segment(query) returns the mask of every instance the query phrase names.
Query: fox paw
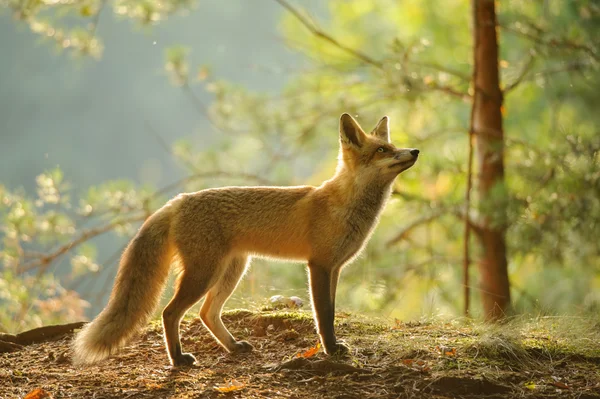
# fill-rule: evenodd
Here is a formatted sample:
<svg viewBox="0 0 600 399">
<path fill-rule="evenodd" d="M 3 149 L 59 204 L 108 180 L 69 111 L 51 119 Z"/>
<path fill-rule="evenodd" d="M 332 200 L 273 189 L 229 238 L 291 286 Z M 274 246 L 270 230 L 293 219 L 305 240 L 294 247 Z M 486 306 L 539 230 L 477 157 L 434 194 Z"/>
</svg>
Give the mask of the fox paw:
<svg viewBox="0 0 600 399">
<path fill-rule="evenodd" d="M 235 353 L 243 353 L 250 352 L 254 350 L 254 348 L 249 342 L 245 341 L 236 341 L 234 349 L 230 352 Z"/>
<path fill-rule="evenodd" d="M 349 353 L 350 352 L 350 348 L 344 343 L 342 342 L 338 342 L 328 348 L 326 348 L 326 353 L 331 356 L 343 356 Z"/>
<path fill-rule="evenodd" d="M 178 367 L 181 366 L 190 366 L 194 364 L 196 360 L 195 358 L 192 354 L 188 353 L 182 353 L 181 355 L 173 359 L 172 358 L 173 364 L 173 365 Z"/>
</svg>

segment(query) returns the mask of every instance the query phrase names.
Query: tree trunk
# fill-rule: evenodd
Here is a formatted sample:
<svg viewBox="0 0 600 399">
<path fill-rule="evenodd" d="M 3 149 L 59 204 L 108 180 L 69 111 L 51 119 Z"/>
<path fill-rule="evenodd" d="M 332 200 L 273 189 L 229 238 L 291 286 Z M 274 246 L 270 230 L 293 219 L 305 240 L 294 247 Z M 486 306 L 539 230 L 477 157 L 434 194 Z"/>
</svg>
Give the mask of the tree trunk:
<svg viewBox="0 0 600 399">
<path fill-rule="evenodd" d="M 503 97 L 499 82 L 498 57 L 498 46 L 496 30 L 495 0 L 473 0 L 474 36 L 474 94 L 472 122 L 471 129 L 476 139 L 477 171 L 477 188 L 480 216 L 477 234 L 482 246 L 482 254 L 479 262 L 480 286 L 485 320 L 494 320 L 504 317 L 510 305 L 510 295 L 508 275 L 505 237 L 506 229 L 506 202 L 502 195 L 506 195 L 504 190 L 497 190 L 504 187 L 504 176 L 502 110 Z"/>
</svg>

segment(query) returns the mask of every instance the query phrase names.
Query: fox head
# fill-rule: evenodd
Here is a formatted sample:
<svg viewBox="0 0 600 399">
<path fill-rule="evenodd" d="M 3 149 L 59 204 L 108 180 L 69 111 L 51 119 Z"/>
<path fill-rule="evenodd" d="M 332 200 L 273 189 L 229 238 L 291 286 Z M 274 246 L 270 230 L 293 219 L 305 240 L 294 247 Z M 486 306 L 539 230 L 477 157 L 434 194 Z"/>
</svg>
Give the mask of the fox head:
<svg viewBox="0 0 600 399">
<path fill-rule="evenodd" d="M 346 113 L 341 115 L 339 128 L 340 138 L 339 167 L 351 173 L 362 176 L 370 180 L 379 180 L 390 183 L 397 175 L 413 166 L 418 158 L 419 150 L 411 148 L 397 148 L 390 143 L 389 126 L 389 118 L 384 116 L 370 134 L 366 134 L 355 119 Z"/>
</svg>

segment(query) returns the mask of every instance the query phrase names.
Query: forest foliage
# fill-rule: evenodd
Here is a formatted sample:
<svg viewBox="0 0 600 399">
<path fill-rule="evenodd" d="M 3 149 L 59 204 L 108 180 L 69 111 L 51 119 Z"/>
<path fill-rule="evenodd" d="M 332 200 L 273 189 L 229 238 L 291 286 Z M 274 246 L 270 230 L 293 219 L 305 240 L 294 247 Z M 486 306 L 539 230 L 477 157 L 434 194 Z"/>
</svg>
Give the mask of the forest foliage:
<svg viewBox="0 0 600 399">
<path fill-rule="evenodd" d="M 397 180 L 394 192 L 372 240 L 358 261 L 344 271 L 338 295 L 340 306 L 362 312 L 372 312 L 405 319 L 426 315 L 457 315 L 462 311 L 461 277 L 464 204 L 467 164 L 472 58 L 470 2 L 455 0 L 439 3 L 416 0 L 406 1 L 330 0 L 321 18 L 282 1 L 281 31 L 288 46 L 304 56 L 303 66 L 289 76 L 287 85 L 278 94 L 254 91 L 220 78 L 218 70 L 190 62 L 190 49 L 175 47 L 165 54 L 165 69 L 175 89 L 183 91 L 202 119 L 207 117 L 216 136 L 210 146 L 203 148 L 178 140 L 170 150 L 188 176 L 166 187 L 143 187 L 131 181 L 111 181 L 88 189 L 86 196 L 76 197 L 60 169 L 39 172 L 36 193 L 26 193 L 22 188 L 0 186 L 0 216 L 2 220 L 0 330 L 14 331 L 46 323 L 81 319 L 93 298 L 106 298 L 122 246 L 115 246 L 114 253 L 98 254 L 94 239 L 103 234 L 116 234 L 123 246 L 144 218 L 175 193 L 229 184 L 260 185 L 318 184 L 334 173 L 337 150 L 337 119 L 342 112 L 353 113 L 364 126 L 373 125 L 385 113 L 391 118 L 392 141 L 399 146 L 420 148 L 422 156 L 417 165 Z M 495 191 L 482 208 L 493 221 L 507 224 L 509 272 L 514 311 L 540 313 L 596 312 L 600 304 L 600 170 L 599 59 L 600 7 L 593 1 L 524 2 L 515 0 L 499 4 L 500 67 L 504 101 L 506 185 Z M 190 1 L 82 1 L 60 2 L 5 0 L 1 3 L 20 22 L 74 55 L 102 57 L 101 13 L 113 12 L 143 24 L 156 24 L 173 13 L 193 7 Z M 304 293 L 305 278 L 303 268 L 257 260 L 234 300 L 266 298 L 270 291 Z M 213 99 L 207 106 L 199 101 L 198 92 L 209 92 Z M 477 274 L 473 271 L 474 306 L 477 315 Z M 495 216 L 501 202 L 508 213 Z"/>
</svg>

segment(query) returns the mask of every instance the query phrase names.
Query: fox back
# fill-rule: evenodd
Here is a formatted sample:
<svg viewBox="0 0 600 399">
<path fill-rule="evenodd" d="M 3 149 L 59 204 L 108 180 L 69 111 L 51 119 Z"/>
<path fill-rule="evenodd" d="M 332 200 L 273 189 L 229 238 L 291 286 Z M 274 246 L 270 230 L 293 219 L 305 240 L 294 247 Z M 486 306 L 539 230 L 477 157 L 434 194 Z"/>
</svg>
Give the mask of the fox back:
<svg viewBox="0 0 600 399">
<path fill-rule="evenodd" d="M 308 186 L 286 187 L 229 187 L 204 190 L 196 193 L 180 195 L 170 203 L 174 207 L 173 234 L 179 250 L 187 252 L 190 257 L 201 256 L 192 251 L 206 251 L 206 246 L 219 247 L 220 252 L 234 256 L 240 254 L 292 260 L 317 261 L 337 267 L 341 260 L 343 264 L 359 251 L 367 241 L 390 194 L 392 182 L 399 173 L 409 168 L 417 160 L 418 150 L 410 149 L 398 149 L 389 142 L 388 118 L 383 118 L 371 134 L 365 134 L 355 121 L 346 113 L 341 119 L 340 130 L 340 147 L 337 170 L 334 176 L 317 187 Z"/>
</svg>

